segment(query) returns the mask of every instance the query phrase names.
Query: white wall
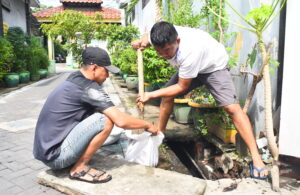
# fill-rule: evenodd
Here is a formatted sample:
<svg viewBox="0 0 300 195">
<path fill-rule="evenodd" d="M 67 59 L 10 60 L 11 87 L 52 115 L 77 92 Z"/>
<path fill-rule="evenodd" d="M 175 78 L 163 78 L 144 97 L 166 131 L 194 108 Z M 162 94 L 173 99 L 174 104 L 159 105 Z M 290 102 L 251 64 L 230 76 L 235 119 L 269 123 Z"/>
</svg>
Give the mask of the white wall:
<svg viewBox="0 0 300 195">
<path fill-rule="evenodd" d="M 155 6 L 155 0 L 150 0 L 146 6 L 142 10 L 142 0 L 140 0 L 138 4 L 135 7 L 135 18 L 132 24 L 138 27 L 140 31 L 141 34 L 143 34 L 150 31 L 152 26 L 154 25 L 155 13 L 154 14 Z"/>
<path fill-rule="evenodd" d="M 300 129 L 298 121 L 300 116 L 300 107 L 299 105 L 300 95 L 299 89 L 300 79 L 299 75 L 300 71 L 299 58 L 299 53 L 300 37 L 299 39 L 300 30 L 299 25 L 295 25 L 300 17 L 299 6 L 300 8 L 300 0 L 289 0 L 287 4 L 286 24 L 285 41 L 285 52 L 284 61 L 283 82 L 282 95 L 281 112 L 280 131 L 279 148 L 280 154 L 290 155 L 291 156 L 300 157 Z"/>
<path fill-rule="evenodd" d="M 24 31 L 25 32 L 27 31 L 26 24 L 25 4 L 23 1 L 17 0 L 11 0 L 11 8 L 9 13 L 6 9 L 2 9 L 3 11 L 3 21 L 9 25 L 9 27 L 13 27 L 17 26 L 22 28 Z"/>
</svg>

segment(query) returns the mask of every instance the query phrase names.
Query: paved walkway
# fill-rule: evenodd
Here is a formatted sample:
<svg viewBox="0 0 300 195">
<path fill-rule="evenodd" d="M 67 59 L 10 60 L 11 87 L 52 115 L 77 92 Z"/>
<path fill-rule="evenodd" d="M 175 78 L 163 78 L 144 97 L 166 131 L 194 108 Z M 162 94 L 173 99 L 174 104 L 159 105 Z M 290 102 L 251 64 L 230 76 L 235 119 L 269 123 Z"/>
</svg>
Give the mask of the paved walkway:
<svg viewBox="0 0 300 195">
<path fill-rule="evenodd" d="M 39 113 L 49 93 L 70 74 L 68 73 L 73 70 L 65 68 L 61 65 L 57 67 L 57 74 L 53 76 L 35 83 L 16 90 L 0 96 L 0 195 L 23 194 L 61 194 L 61 193 L 50 188 L 39 185 L 36 181 L 36 176 L 39 171 L 47 169 L 45 165 L 34 159 L 32 153 L 34 130 L 35 124 Z"/>
</svg>

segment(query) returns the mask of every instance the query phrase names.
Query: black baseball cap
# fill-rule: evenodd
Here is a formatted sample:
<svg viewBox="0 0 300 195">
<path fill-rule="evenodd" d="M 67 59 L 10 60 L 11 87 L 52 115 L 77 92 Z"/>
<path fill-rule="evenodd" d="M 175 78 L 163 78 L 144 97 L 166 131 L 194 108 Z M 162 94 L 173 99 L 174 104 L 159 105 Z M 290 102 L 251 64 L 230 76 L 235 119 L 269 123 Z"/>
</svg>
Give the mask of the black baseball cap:
<svg viewBox="0 0 300 195">
<path fill-rule="evenodd" d="M 105 50 L 98 47 L 88 47 L 83 51 L 82 56 L 83 64 L 85 65 L 89 65 L 96 64 L 96 65 L 104 67 L 109 71 L 113 73 L 117 73 L 121 70 L 120 69 L 112 65 L 111 66 L 111 61 L 109 56 L 107 52 Z"/>
</svg>

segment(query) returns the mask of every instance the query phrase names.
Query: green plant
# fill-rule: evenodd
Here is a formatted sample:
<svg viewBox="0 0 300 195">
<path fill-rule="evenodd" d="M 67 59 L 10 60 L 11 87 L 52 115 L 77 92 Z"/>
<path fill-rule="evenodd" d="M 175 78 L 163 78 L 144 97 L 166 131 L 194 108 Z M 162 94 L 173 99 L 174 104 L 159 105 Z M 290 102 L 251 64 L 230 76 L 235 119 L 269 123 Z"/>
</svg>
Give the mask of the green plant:
<svg viewBox="0 0 300 195">
<path fill-rule="evenodd" d="M 144 50 L 143 55 L 144 70 L 145 74 L 144 75 L 145 81 L 151 81 L 152 84 L 157 83 L 163 83 L 167 82 L 170 78 L 176 71 L 167 61 L 157 54 L 153 47 L 151 47 Z"/>
<path fill-rule="evenodd" d="M 6 38 L 0 37 L 0 81 L 3 78 L 4 74 L 10 71 L 12 66 L 13 60 L 14 59 L 13 48 L 10 43 L 10 42 L 5 39 Z"/>
<path fill-rule="evenodd" d="M 104 24 L 100 24 L 97 29 L 97 33 L 96 37 L 99 39 L 107 39 L 108 41 L 107 47 L 110 52 L 112 53 L 117 52 L 126 48 L 127 48 L 134 39 L 138 38 L 139 34 L 138 28 L 130 25 L 126 26 L 111 24 L 110 25 Z"/>
<path fill-rule="evenodd" d="M 77 61 L 81 64 L 82 60 L 81 59 L 81 53 L 86 47 L 89 42 L 94 38 L 97 26 L 97 22 L 101 21 L 101 16 L 97 15 L 94 17 L 90 17 L 78 12 L 70 10 L 67 10 L 62 13 L 57 14 L 49 19 L 53 22 L 49 24 L 42 24 L 41 26 L 44 33 L 53 38 L 54 38 L 60 35 L 65 38 L 67 42 L 66 44 L 66 48 L 71 51 Z"/>
<path fill-rule="evenodd" d="M 210 105 L 215 106 L 217 105 L 215 100 L 211 94 L 208 90 L 206 86 L 203 85 L 203 86 L 197 88 L 192 91 L 191 96 L 192 101 L 199 104 L 204 105 Z"/>
<path fill-rule="evenodd" d="M 168 13 L 166 17 L 165 18 L 167 21 L 172 23 L 175 25 L 193 27 L 200 27 L 201 25 L 201 17 L 203 17 L 199 14 L 194 14 L 193 11 L 192 6 L 193 8 L 193 2 L 190 0 L 178 0 L 175 5 L 173 2 L 172 4 L 170 0 L 167 3 L 168 9 Z"/>
<path fill-rule="evenodd" d="M 123 73 L 130 75 L 136 75 L 137 73 L 137 52 L 130 47 L 127 47 L 127 48 L 121 51 L 118 56 L 112 55 L 113 63 L 119 67 Z"/>
<path fill-rule="evenodd" d="M 26 70 L 26 56 L 28 47 L 26 44 L 26 39 L 25 35 L 23 31 L 20 27 L 11 27 L 8 29 L 7 38 L 7 39 L 11 44 L 13 48 L 14 57 L 13 62 L 13 66 L 11 67 L 11 71 L 14 72 L 21 72 Z"/>
<path fill-rule="evenodd" d="M 219 127 L 229 127 L 233 129 L 235 129 L 231 118 L 224 109 L 225 108 L 206 108 L 205 112 L 203 111 L 201 115 L 197 118 L 200 131 L 200 133 L 204 135 L 207 134 L 209 127 L 209 126 L 214 128 Z"/>
<path fill-rule="evenodd" d="M 271 91 L 270 70 L 270 58 L 271 60 L 270 52 L 266 50 L 266 45 L 263 40 L 263 33 L 269 26 L 277 16 L 280 12 L 284 5 L 286 0 L 272 0 L 269 5 L 261 4 L 260 6 L 249 11 L 245 17 L 239 12 L 226 0 L 225 1 L 228 6 L 243 20 L 247 26 L 232 22 L 238 26 L 255 34 L 257 38 L 258 51 L 259 51 L 262 58 L 261 69 L 260 73 L 256 74 L 256 77 L 254 73 L 252 88 L 251 86 L 251 94 L 259 81 L 263 78 L 264 82 L 264 90 L 265 112 L 265 129 L 269 147 L 273 157 L 273 166 L 271 171 L 272 179 L 272 186 L 274 191 L 279 191 L 279 169 L 277 164 L 279 153 L 274 134 L 273 128 L 272 105 Z M 216 15 L 219 15 L 211 9 L 209 10 Z M 228 21 L 226 18 L 220 17 L 221 18 Z M 252 98 L 251 96 L 246 98 Z"/>
<path fill-rule="evenodd" d="M 28 48 L 28 58 L 26 58 L 29 72 L 33 75 L 37 75 L 40 68 L 47 69 L 49 65 L 49 62 L 46 50 L 41 46 L 41 43 L 39 38 L 32 36 L 27 40 Z"/>
</svg>

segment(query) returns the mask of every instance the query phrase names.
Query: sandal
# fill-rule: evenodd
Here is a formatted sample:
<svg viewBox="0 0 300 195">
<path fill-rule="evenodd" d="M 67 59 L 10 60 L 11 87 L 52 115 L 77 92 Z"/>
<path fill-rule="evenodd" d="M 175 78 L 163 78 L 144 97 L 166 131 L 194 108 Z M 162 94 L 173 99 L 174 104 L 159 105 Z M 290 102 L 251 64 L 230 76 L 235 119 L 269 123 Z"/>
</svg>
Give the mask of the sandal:
<svg viewBox="0 0 300 195">
<path fill-rule="evenodd" d="M 69 177 L 70 179 L 75 180 L 82 181 L 90 183 L 95 183 L 93 184 L 100 183 L 105 183 L 111 180 L 112 178 L 111 174 L 110 176 L 109 174 L 105 179 L 99 180 L 99 176 L 100 177 L 106 173 L 107 172 L 101 171 L 100 172 L 100 173 L 95 174 L 90 172 L 91 168 L 90 167 L 86 167 L 84 170 L 78 173 L 74 173 L 72 176 L 70 173 Z M 92 178 L 91 182 L 90 180 L 83 179 L 82 177 L 86 176 L 84 175 L 88 175 L 92 177 Z"/>
<path fill-rule="evenodd" d="M 251 178 L 262 180 L 266 180 L 269 176 L 270 175 L 260 176 L 260 174 L 261 172 L 265 170 L 268 170 L 266 169 L 268 168 L 264 167 L 260 169 L 257 167 L 252 164 L 254 163 L 251 163 L 249 164 L 250 168 L 250 174 Z M 254 175 L 254 171 L 255 169 L 258 173 L 258 176 L 256 176 Z"/>
</svg>

